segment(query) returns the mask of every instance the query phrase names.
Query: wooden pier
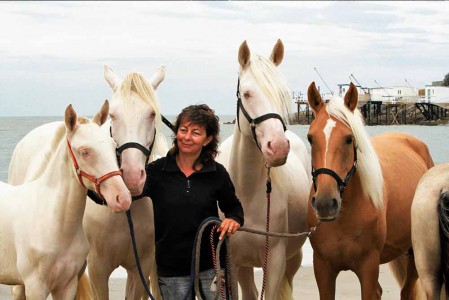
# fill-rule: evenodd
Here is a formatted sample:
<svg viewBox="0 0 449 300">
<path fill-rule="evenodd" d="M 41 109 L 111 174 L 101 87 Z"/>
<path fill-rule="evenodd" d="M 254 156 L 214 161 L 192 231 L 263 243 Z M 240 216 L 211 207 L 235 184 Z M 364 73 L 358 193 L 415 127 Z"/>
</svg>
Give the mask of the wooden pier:
<svg viewBox="0 0 449 300">
<path fill-rule="evenodd" d="M 390 125 L 413 124 L 431 124 L 443 120 L 449 120 L 449 113 L 448 115 L 449 104 L 418 103 L 420 102 L 412 103 L 397 102 L 395 103 L 385 103 L 381 101 L 369 101 L 365 102 L 359 102 L 359 108 L 365 120 L 366 125 Z M 310 108 L 308 102 L 304 101 L 297 101 L 297 112 L 295 118 L 293 118 L 292 123 L 299 124 L 310 124 L 314 118 L 314 113 Z"/>
</svg>

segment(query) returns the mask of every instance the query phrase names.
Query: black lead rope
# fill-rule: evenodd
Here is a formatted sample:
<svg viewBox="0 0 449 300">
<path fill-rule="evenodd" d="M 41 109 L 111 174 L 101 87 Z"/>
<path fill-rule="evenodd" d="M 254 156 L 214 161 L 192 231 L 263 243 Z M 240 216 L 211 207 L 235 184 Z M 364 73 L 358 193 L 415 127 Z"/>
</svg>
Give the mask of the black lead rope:
<svg viewBox="0 0 449 300">
<path fill-rule="evenodd" d="M 154 298 L 146 282 L 145 278 L 143 274 L 139 257 L 137 250 L 136 242 L 134 232 L 133 222 L 132 220 L 131 209 L 130 209 L 126 211 L 127 218 L 130 230 L 131 240 L 132 240 L 133 250 L 135 258 L 136 263 L 141 281 L 147 293 L 151 300 L 154 300 Z"/>
</svg>

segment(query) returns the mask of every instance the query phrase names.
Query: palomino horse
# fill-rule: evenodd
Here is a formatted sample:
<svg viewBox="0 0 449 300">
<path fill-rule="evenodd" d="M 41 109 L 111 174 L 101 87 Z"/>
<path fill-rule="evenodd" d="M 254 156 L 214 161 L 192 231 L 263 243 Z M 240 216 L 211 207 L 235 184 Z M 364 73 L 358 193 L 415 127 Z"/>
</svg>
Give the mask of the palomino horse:
<svg viewBox="0 0 449 300">
<path fill-rule="evenodd" d="M 12 285 L 25 285 L 27 299 L 46 299 L 51 292 L 53 299 L 74 299 L 78 283 L 78 273 L 85 262 L 89 247 L 82 226 L 82 220 L 85 208 L 87 189 L 94 190 L 105 199 L 111 211 L 118 212 L 127 210 L 131 203 L 131 196 L 122 179 L 115 156 L 115 144 L 112 138 L 104 134 L 100 127 L 107 117 L 109 105 L 106 101 L 101 110 L 91 122 L 83 118 L 78 119 L 71 105 L 67 107 L 65 114 L 65 122 L 58 122 L 53 137 L 49 142 L 48 151 L 39 169 L 34 170 L 37 179 L 18 186 L 14 186 L 2 183 L 0 187 L 0 210 L 2 214 L 0 221 L 0 283 Z M 36 144 L 33 149 L 40 148 L 44 144 Z"/>
<path fill-rule="evenodd" d="M 157 132 L 161 122 L 159 107 L 155 90 L 165 77 L 165 67 L 161 66 L 154 74 L 148 83 L 142 75 L 135 73 L 130 73 L 122 82 L 113 72 L 110 67 L 105 66 L 104 71 L 105 78 L 113 90 L 110 113 L 110 120 L 106 121 L 102 128 L 108 135 L 112 135 L 118 146 L 117 150 L 125 183 L 134 196 L 141 193 L 146 176 L 145 169 L 145 164 L 157 155 L 165 155 L 167 150 L 165 138 L 162 133 Z M 118 266 L 122 266 L 128 271 L 127 286 L 127 299 L 140 299 L 145 293 L 136 268 L 127 219 L 125 214 L 113 214 L 106 208 L 96 204 L 89 200 L 87 204 L 83 223 L 90 245 L 88 260 L 89 274 L 96 299 L 108 299 L 108 280 L 110 275 Z M 149 198 L 143 198 L 132 203 L 131 207 L 138 251 L 145 279 L 149 277 L 151 271 L 152 277 L 157 278 L 154 256 L 154 237 L 152 204 Z M 28 180 L 32 176 L 30 169 L 36 162 L 41 155 L 35 148 L 36 139 L 42 143 L 49 140 L 51 130 L 43 130 L 38 128 L 32 136 L 26 136 L 15 149 L 10 165 L 9 180 L 11 184 L 20 184 Z M 156 280 L 152 280 L 152 287 L 158 297 L 158 288 Z M 85 288 L 86 281 L 82 280 L 79 288 Z"/>
<path fill-rule="evenodd" d="M 290 104 L 290 95 L 284 78 L 277 67 L 282 62 L 284 51 L 283 43 L 278 40 L 269 59 L 251 53 L 245 40 L 241 45 L 238 56 L 240 67 L 237 108 L 238 106 L 237 122 L 233 135 L 223 142 L 219 159 L 228 169 L 245 213 L 245 227 L 265 230 L 267 210 L 266 192 L 267 166 L 272 167 L 271 172 L 272 191 L 271 196 L 270 231 L 295 233 L 307 230 L 307 204 L 310 185 L 310 163 L 304 143 L 294 134 L 285 130 L 284 122 L 288 119 L 288 108 Z M 302 256 L 301 248 L 306 237 L 290 239 L 270 237 L 267 272 L 266 299 L 290 299 L 292 295 L 292 281 L 301 264 Z M 265 237 L 244 232 L 238 232 L 230 240 L 237 275 L 244 299 L 256 299 L 258 294 L 254 281 L 253 267 L 261 267 L 264 262 Z"/>
<path fill-rule="evenodd" d="M 362 299 L 379 299 L 383 292 L 378 282 L 379 264 L 390 262 L 390 267 L 401 286 L 401 299 L 413 299 L 417 275 L 412 255 L 403 255 L 411 250 L 411 216 L 410 211 L 414 193 L 419 180 L 426 170 L 434 165 L 426 145 L 418 139 L 404 133 L 388 133 L 376 136 L 370 140 L 366 132 L 360 112 L 357 108 L 358 98 L 357 90 L 352 83 L 343 100 L 334 98 L 328 104 L 324 104 L 314 82 L 308 88 L 308 101 L 316 116 L 309 129 L 308 139 L 311 144 L 313 186 L 310 193 L 308 216 L 309 226 L 314 226 L 318 220 L 322 222 L 310 239 L 314 252 L 314 270 L 320 294 L 320 299 L 335 299 L 336 278 L 341 270 L 352 270 L 360 280 Z"/>
<path fill-rule="evenodd" d="M 426 172 L 420 181 L 416 190 L 412 206 L 412 240 L 416 266 L 421 284 L 428 299 L 440 299 L 443 282 L 446 288 L 446 295 L 449 295 L 449 217 L 449 164 L 445 164 L 437 165 Z M 442 299 L 446 299 L 443 295 Z"/>
<path fill-rule="evenodd" d="M 118 147 L 120 166 L 124 171 L 124 180 L 133 195 L 139 195 L 142 191 L 146 176 L 145 165 L 157 155 L 165 156 L 167 149 L 167 143 L 163 135 L 160 131 L 161 118 L 158 101 L 155 91 L 165 76 L 165 67 L 161 66 L 148 82 L 142 75 L 130 72 L 122 82 L 106 65 L 105 70 L 105 78 L 111 87 L 113 92 L 111 102 L 110 125 L 105 128 L 110 131 Z M 145 290 L 141 282 L 135 261 L 126 214 L 113 214 L 104 207 L 88 201 L 85 217 L 83 222 L 90 245 L 90 249 L 88 257 L 88 271 L 91 284 L 96 299 L 108 299 L 108 281 L 111 274 L 117 267 L 122 266 L 127 270 L 126 299 L 136 299 L 147 298 Z M 146 197 L 133 202 L 131 208 L 137 247 L 144 277 L 148 280 L 150 274 L 153 292 L 155 297 L 159 297 L 155 259 L 155 250 L 152 201 Z M 128 179 L 126 175 L 126 169 L 130 170 Z M 109 230 L 110 226 L 114 226 L 114 231 Z M 142 145 L 132 148 L 136 143 Z"/>
</svg>

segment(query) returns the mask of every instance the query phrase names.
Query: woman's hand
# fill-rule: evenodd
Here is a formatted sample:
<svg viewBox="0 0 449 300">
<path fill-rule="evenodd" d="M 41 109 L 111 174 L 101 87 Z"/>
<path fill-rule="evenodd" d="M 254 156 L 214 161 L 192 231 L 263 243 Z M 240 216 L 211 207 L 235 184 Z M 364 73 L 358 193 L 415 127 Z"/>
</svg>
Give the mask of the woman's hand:
<svg viewBox="0 0 449 300">
<path fill-rule="evenodd" d="M 217 232 L 221 232 L 219 238 L 221 241 L 227 232 L 228 237 L 235 233 L 240 227 L 240 224 L 236 221 L 232 219 L 228 218 L 225 218 L 222 222 L 218 229 L 217 227 Z"/>
</svg>

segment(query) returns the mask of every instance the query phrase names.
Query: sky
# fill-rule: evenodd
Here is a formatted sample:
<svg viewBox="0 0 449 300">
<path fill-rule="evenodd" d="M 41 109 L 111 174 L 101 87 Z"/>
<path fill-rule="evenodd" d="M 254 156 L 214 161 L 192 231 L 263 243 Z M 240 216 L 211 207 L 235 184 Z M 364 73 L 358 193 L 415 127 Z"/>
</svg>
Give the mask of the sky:
<svg viewBox="0 0 449 300">
<path fill-rule="evenodd" d="M 376 87 L 375 79 L 381 86 L 406 86 L 405 78 L 413 87 L 422 88 L 433 81 L 442 80 L 449 71 L 449 2 L 358 1 L 278 2 L 263 1 L 237 2 L 80 2 L 0 2 L 0 116 L 62 116 L 67 105 L 71 103 L 80 115 L 93 115 L 100 107 L 104 99 L 110 98 L 112 93 L 103 76 L 103 65 L 108 64 L 121 79 L 130 72 L 139 72 L 149 79 L 160 65 L 166 65 L 166 77 L 157 90 L 162 113 L 168 115 L 177 115 L 187 104 L 206 103 L 219 114 L 235 115 L 236 103 L 235 92 L 239 67 L 237 57 L 239 45 L 246 40 L 252 52 L 268 56 L 279 38 L 285 45 L 284 62 L 279 66 L 293 92 L 305 93 L 312 80 L 326 93 L 327 88 L 315 70 L 321 75 L 331 90 L 336 90 L 339 83 L 349 83 L 349 77 L 352 73 L 363 86 Z"/>
</svg>

